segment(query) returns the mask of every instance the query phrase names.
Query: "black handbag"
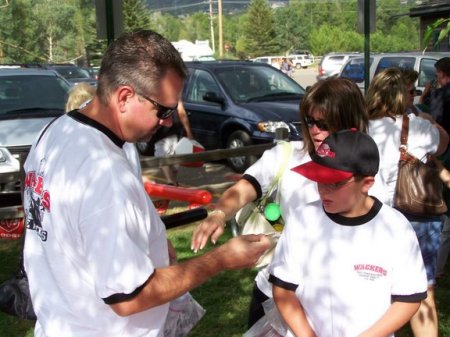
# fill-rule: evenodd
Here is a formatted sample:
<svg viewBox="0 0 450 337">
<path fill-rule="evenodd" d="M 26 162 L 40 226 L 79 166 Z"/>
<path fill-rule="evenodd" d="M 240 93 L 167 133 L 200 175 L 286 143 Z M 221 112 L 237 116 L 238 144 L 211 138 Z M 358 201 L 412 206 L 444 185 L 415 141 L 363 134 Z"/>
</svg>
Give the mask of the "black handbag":
<svg viewBox="0 0 450 337">
<path fill-rule="evenodd" d="M 409 117 L 404 114 L 403 119 L 401 135 L 400 158 L 398 165 L 398 175 L 393 203 L 393 207 L 407 214 L 426 217 L 441 215 L 447 212 L 447 206 L 443 197 L 443 183 L 439 177 L 439 173 L 430 161 L 424 163 L 413 155 L 407 152 L 407 146 L 409 126 Z"/>
</svg>

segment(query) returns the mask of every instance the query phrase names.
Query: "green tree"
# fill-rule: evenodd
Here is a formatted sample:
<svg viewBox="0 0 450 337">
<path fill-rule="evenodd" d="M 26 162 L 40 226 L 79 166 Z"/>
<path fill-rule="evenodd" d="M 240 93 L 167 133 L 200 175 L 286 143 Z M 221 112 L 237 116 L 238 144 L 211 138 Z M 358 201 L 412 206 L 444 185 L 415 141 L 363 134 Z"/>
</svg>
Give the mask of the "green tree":
<svg viewBox="0 0 450 337">
<path fill-rule="evenodd" d="M 250 56 L 254 57 L 266 54 L 270 54 L 278 52 L 279 47 L 278 47 L 275 39 L 276 37 L 272 13 L 272 10 L 266 0 L 252 0 L 248 8 L 247 17 L 243 24 L 243 35 L 242 39 L 243 43 L 242 46 L 245 50 L 241 50 Z"/>
<path fill-rule="evenodd" d="M 36 33 L 39 32 L 36 42 L 44 53 L 48 62 L 72 62 L 84 56 L 85 50 L 79 47 L 82 45 L 82 26 L 76 25 L 75 18 L 79 10 L 77 1 L 73 0 L 66 0 L 57 2 L 49 0 L 35 0 L 33 3 L 33 17 L 37 19 L 37 29 Z"/>
<path fill-rule="evenodd" d="M 309 49 L 309 37 L 310 27 L 307 23 L 307 18 L 305 19 L 298 11 L 292 10 L 291 6 L 286 6 L 286 7 L 277 9 L 274 13 L 274 28 L 279 51 L 283 54 L 292 50 L 305 49 Z"/>
<path fill-rule="evenodd" d="M 145 1 L 143 0 L 125 0 L 123 3 L 123 10 L 124 32 L 130 32 L 135 31 L 141 29 L 150 29 L 152 25 L 150 11 Z"/>
<path fill-rule="evenodd" d="M 210 39 L 210 19 L 208 14 L 204 13 L 197 12 L 187 17 L 183 20 L 182 25 L 180 32 L 180 39 L 185 39 L 190 41 Z"/>
<path fill-rule="evenodd" d="M 40 62 L 47 60 L 35 41 L 37 29 L 32 10 L 32 4 L 30 0 L 18 0 L 9 3 L 7 5 L 0 8 L 0 23 L 2 28 L 0 31 L 1 60 L 3 63 Z"/>
<path fill-rule="evenodd" d="M 153 29 L 171 41 L 178 41 L 179 39 L 181 29 L 182 25 L 181 20 L 169 14 L 163 14 L 158 12 L 153 14 L 152 13 Z"/>
</svg>

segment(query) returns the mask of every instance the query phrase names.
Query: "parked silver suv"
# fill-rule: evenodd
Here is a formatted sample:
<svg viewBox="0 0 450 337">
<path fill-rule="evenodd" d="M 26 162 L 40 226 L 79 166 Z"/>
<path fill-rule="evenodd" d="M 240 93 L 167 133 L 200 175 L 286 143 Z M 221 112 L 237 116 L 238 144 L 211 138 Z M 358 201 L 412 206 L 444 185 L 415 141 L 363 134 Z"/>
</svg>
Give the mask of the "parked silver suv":
<svg viewBox="0 0 450 337">
<path fill-rule="evenodd" d="M 360 53 L 329 53 L 324 55 L 320 63 L 318 70 L 317 80 L 321 80 L 338 75 L 342 67 L 349 59 L 360 56 Z"/>
<path fill-rule="evenodd" d="M 415 85 L 417 89 L 417 99 L 422 93 L 426 83 L 434 79 L 435 77 L 435 70 L 434 65 L 436 61 L 445 56 L 449 56 L 450 53 L 438 53 L 432 52 L 424 54 L 420 52 L 407 52 L 403 53 L 393 53 L 371 54 L 370 59 L 369 79 L 371 80 L 379 72 L 387 68 L 393 67 L 414 69 L 420 74 Z M 364 58 L 362 55 L 361 57 L 353 58 L 347 61 L 340 72 L 339 77 L 350 79 L 355 82 L 363 92 L 365 87 L 364 78 Z"/>
</svg>

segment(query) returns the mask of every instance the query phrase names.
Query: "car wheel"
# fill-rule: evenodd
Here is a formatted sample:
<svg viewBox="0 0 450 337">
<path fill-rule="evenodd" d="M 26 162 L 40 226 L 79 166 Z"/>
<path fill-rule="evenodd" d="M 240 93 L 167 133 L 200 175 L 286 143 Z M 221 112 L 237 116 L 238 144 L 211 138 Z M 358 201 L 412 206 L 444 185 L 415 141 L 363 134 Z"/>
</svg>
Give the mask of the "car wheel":
<svg viewBox="0 0 450 337">
<path fill-rule="evenodd" d="M 299 63 L 298 62 L 295 66 L 295 68 L 300 69 L 302 68 L 301 64 Z"/>
<path fill-rule="evenodd" d="M 150 142 L 152 141 L 148 142 L 138 142 L 136 143 L 136 147 L 138 151 L 139 154 L 146 156 L 153 156 L 154 154 L 154 146 L 155 146 L 154 142 Z"/>
<path fill-rule="evenodd" d="M 253 144 L 249 134 L 246 132 L 241 130 L 237 130 L 232 133 L 228 138 L 227 143 L 227 148 L 229 149 L 247 146 Z M 246 155 L 248 156 L 232 157 L 228 158 L 228 163 L 231 168 L 238 173 L 242 173 L 251 165 L 257 160 L 257 157 L 253 155 Z"/>
</svg>

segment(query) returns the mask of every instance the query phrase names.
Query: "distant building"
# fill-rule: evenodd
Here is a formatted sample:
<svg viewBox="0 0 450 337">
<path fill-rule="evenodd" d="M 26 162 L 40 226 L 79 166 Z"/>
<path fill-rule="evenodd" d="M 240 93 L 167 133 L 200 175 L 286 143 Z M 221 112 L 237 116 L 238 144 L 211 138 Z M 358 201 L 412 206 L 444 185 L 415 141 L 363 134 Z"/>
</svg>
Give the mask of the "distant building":
<svg viewBox="0 0 450 337">
<path fill-rule="evenodd" d="M 195 43 L 185 40 L 179 40 L 181 41 L 172 42 L 172 45 L 177 49 L 181 56 L 184 61 L 199 61 L 214 60 L 213 52 L 209 45 L 209 40 L 196 40 Z"/>
<path fill-rule="evenodd" d="M 420 20 L 420 39 L 422 42 L 426 28 L 437 20 L 442 18 L 446 19 L 450 17 L 450 2 L 447 0 L 429 0 L 427 1 L 423 0 L 420 5 L 411 8 L 409 15 L 411 17 L 418 17 Z M 441 29 L 437 29 L 433 34 L 432 38 L 429 45 L 427 49 L 429 51 L 450 52 L 450 37 L 443 40 L 437 47 L 432 47 L 437 40 Z M 445 27 L 447 24 L 445 22 Z"/>
</svg>

